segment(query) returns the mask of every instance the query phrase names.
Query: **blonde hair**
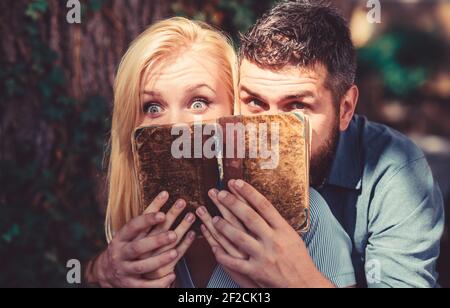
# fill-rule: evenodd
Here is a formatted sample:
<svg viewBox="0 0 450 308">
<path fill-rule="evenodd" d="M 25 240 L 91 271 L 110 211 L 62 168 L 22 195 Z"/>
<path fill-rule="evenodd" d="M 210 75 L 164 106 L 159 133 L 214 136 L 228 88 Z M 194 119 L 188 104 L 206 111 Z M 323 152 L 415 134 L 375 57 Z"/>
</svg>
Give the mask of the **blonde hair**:
<svg viewBox="0 0 450 308">
<path fill-rule="evenodd" d="M 114 83 L 114 106 L 112 120 L 108 177 L 109 193 L 105 224 L 105 229 L 107 241 L 111 241 L 115 233 L 129 221 L 143 212 L 140 199 L 138 182 L 134 167 L 131 142 L 131 136 L 138 123 L 141 111 L 140 104 L 141 83 L 145 75 L 151 73 L 156 67 L 169 60 L 175 58 L 187 50 L 199 51 L 212 57 L 220 65 L 230 100 L 236 109 L 237 59 L 231 40 L 221 32 L 204 23 L 192 21 L 181 17 L 176 17 L 161 21 L 149 27 L 133 41 L 120 63 Z"/>
</svg>

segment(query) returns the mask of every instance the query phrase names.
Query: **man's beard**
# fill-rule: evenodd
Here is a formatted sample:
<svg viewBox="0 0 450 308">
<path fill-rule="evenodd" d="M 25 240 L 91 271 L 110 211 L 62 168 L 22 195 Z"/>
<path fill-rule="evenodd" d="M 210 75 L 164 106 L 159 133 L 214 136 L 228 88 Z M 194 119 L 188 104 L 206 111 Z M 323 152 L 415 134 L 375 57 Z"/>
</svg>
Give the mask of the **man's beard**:
<svg viewBox="0 0 450 308">
<path fill-rule="evenodd" d="M 330 171 L 336 153 L 340 135 L 339 124 L 339 114 L 335 119 L 333 127 L 329 137 L 317 152 L 318 153 L 311 158 L 310 175 L 310 183 L 312 187 L 319 187 L 323 185 Z"/>
</svg>

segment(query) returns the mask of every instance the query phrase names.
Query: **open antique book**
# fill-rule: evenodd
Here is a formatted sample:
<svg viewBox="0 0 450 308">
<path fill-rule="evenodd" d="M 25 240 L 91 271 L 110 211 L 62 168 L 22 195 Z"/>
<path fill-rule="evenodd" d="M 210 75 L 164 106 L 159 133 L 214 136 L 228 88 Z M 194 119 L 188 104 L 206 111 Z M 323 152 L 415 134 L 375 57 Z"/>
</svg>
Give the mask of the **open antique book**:
<svg viewBox="0 0 450 308">
<path fill-rule="evenodd" d="M 208 197 L 208 191 L 212 188 L 227 189 L 228 179 L 242 179 L 252 185 L 269 200 L 296 231 L 305 232 L 309 227 L 309 177 L 310 131 L 308 118 L 300 113 L 286 113 L 277 115 L 237 116 L 226 117 L 204 123 L 140 127 L 135 130 L 132 136 L 133 151 L 136 175 L 140 184 L 141 206 L 142 212 L 161 191 L 168 191 L 170 196 L 162 211 L 167 212 L 177 199 L 184 199 L 187 203 L 186 211 L 194 212 L 196 208 L 203 205 L 207 207 L 212 216 L 220 214 L 217 208 Z M 200 223 L 198 219 L 194 228 L 198 235 Z M 180 215 L 180 221 L 185 215 Z"/>
</svg>

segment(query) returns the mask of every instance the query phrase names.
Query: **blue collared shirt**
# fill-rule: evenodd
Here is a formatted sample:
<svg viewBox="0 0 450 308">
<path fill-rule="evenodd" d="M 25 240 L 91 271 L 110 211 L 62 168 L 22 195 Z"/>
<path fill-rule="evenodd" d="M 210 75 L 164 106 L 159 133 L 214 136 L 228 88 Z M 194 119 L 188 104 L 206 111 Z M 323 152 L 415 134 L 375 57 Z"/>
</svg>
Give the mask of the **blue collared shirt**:
<svg viewBox="0 0 450 308">
<path fill-rule="evenodd" d="M 360 116 L 355 116 L 346 132 L 341 134 L 336 156 L 329 177 L 319 191 L 325 199 L 334 215 L 351 237 L 353 244 L 352 262 L 355 269 L 358 287 L 437 287 L 436 261 L 439 255 L 440 241 L 444 226 L 444 209 L 442 195 L 433 177 L 423 152 L 405 136 L 383 125 L 374 123 Z"/>
</svg>

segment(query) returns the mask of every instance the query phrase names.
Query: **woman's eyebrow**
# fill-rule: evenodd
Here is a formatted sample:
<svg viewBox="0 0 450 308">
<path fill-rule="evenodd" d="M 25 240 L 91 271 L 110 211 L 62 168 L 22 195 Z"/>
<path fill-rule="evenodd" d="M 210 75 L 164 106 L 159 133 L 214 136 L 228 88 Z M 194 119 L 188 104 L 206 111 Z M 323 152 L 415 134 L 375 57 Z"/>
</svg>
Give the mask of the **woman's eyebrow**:
<svg viewBox="0 0 450 308">
<path fill-rule="evenodd" d="M 144 90 L 142 93 L 149 96 L 158 98 L 163 96 L 161 94 L 161 93 L 157 91 L 151 90 Z"/>
<path fill-rule="evenodd" d="M 196 84 L 198 85 L 193 85 L 186 88 L 186 91 L 189 92 L 194 92 L 194 91 L 204 87 L 209 89 L 211 92 L 216 93 L 216 90 L 214 88 L 207 84 Z"/>
</svg>

